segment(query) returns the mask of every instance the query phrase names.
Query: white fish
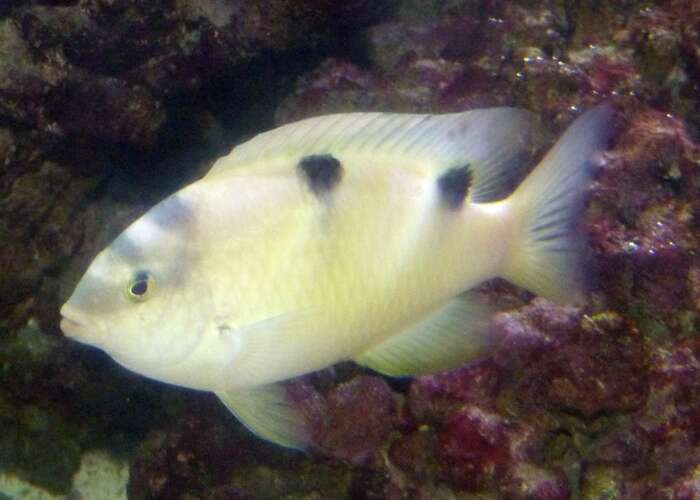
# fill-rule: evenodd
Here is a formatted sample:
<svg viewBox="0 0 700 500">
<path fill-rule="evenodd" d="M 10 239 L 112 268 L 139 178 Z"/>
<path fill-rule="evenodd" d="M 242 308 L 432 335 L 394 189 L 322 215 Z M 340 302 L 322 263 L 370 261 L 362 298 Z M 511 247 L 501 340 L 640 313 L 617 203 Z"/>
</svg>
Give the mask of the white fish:
<svg viewBox="0 0 700 500">
<path fill-rule="evenodd" d="M 580 237 L 574 227 L 592 174 L 592 157 L 604 147 L 611 110 L 601 105 L 579 118 L 509 198 L 500 199 L 529 142 L 530 114 L 508 107 L 441 115 L 365 113 L 337 114 L 302 120 L 259 135 L 219 160 L 207 175 L 164 200 L 131 225 L 94 260 L 62 310 L 62 331 L 76 340 L 99 347 L 128 369 L 164 382 L 214 392 L 247 427 L 260 436 L 286 447 L 305 448 L 311 436 L 304 418 L 288 401 L 281 381 L 349 359 L 391 376 L 425 374 L 452 368 L 481 354 L 489 341 L 483 330 L 488 311 L 464 291 L 498 275 L 552 300 L 568 301 L 580 298 L 583 278 Z"/>
</svg>

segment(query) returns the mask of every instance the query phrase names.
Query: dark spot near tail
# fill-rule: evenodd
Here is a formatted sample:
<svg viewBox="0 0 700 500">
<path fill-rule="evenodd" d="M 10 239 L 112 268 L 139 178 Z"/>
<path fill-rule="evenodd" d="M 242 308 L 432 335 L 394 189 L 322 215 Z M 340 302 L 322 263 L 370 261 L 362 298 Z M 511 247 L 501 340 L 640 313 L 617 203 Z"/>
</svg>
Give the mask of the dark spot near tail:
<svg viewBox="0 0 700 500">
<path fill-rule="evenodd" d="M 342 167 L 340 162 L 334 156 L 327 154 L 320 155 L 310 155 L 301 159 L 298 165 L 305 175 L 308 183 L 312 191 L 316 194 L 321 194 L 329 191 L 339 182 L 342 175 Z"/>
<path fill-rule="evenodd" d="M 472 175 L 468 164 L 461 167 L 456 167 L 448 170 L 439 177 L 437 181 L 438 186 L 442 200 L 446 207 L 452 210 L 458 210 L 462 205 L 469 191 L 472 180 Z"/>
</svg>

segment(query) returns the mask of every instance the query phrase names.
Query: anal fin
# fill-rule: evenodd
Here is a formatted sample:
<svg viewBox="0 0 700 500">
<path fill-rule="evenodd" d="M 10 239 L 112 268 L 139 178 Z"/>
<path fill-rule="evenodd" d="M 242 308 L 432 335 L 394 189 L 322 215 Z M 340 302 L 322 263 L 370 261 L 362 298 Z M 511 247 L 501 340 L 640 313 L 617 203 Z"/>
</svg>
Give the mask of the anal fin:
<svg viewBox="0 0 700 500">
<path fill-rule="evenodd" d="M 389 376 L 410 376 L 435 373 L 454 368 L 483 354 L 490 344 L 487 334 L 489 314 L 489 308 L 475 300 L 472 294 L 462 294 L 436 311 L 431 315 L 361 354 L 354 359 L 358 363 Z"/>
<path fill-rule="evenodd" d="M 295 449 L 305 449 L 310 443 L 310 430 L 307 422 L 300 410 L 293 405 L 288 399 L 286 389 L 281 382 L 259 386 L 231 389 L 216 394 L 231 412 L 252 432 L 262 438 L 282 446 Z"/>
</svg>

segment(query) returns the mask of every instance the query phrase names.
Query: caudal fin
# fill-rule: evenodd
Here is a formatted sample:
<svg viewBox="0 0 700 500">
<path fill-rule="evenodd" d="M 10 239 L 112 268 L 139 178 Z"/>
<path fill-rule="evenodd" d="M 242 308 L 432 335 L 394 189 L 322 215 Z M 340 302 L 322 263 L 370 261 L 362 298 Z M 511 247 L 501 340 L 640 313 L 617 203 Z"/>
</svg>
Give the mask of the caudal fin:
<svg viewBox="0 0 700 500">
<path fill-rule="evenodd" d="M 594 157 L 605 148 L 609 133 L 612 110 L 608 105 L 599 105 L 577 119 L 512 195 L 512 207 L 514 215 L 514 238 L 511 245 L 511 252 L 504 271 L 505 278 L 541 296 L 560 302 L 580 302 L 586 284 L 585 247 L 579 226 L 579 220 L 584 205 L 586 192 L 592 178 Z"/>
</svg>

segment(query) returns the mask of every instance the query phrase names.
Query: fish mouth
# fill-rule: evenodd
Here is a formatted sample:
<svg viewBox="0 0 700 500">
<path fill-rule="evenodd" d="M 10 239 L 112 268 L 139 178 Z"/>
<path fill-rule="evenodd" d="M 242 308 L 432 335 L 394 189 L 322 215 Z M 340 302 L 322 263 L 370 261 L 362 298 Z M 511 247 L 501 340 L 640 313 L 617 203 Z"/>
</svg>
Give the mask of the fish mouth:
<svg viewBox="0 0 700 500">
<path fill-rule="evenodd" d="M 64 305 L 61 309 L 62 318 L 60 322 L 60 328 L 66 336 L 82 342 L 94 344 L 94 341 L 88 339 L 95 337 L 95 327 L 84 317 L 75 311 Z"/>
<path fill-rule="evenodd" d="M 71 318 L 63 317 L 60 322 L 60 327 L 63 332 L 68 336 L 73 336 L 74 332 L 76 332 L 82 329 L 85 329 L 87 325 Z"/>
</svg>

